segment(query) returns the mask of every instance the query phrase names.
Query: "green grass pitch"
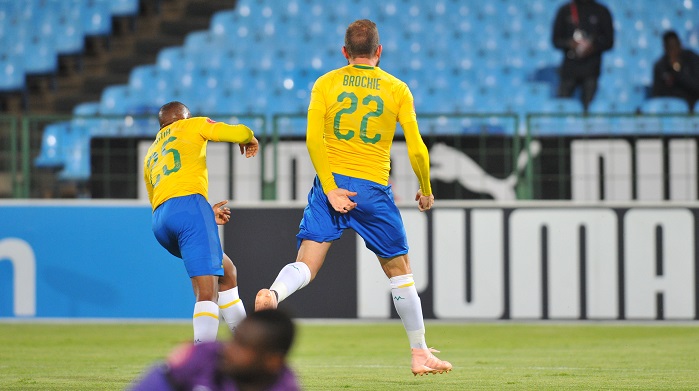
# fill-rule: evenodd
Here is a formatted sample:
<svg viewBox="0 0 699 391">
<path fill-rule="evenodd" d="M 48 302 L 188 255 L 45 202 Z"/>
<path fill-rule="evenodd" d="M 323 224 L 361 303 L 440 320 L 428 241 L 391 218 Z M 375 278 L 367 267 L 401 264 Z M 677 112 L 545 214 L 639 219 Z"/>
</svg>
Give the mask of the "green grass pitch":
<svg viewBox="0 0 699 391">
<path fill-rule="evenodd" d="M 413 377 L 409 367 L 409 351 L 403 329 L 398 322 L 366 323 L 300 322 L 299 335 L 290 361 L 299 375 L 305 390 L 431 390 L 699 390 L 699 323 L 670 324 L 576 323 L 449 323 L 427 322 L 427 341 L 443 352 L 439 356 L 454 364 L 454 370 L 448 374 Z M 177 344 L 190 339 L 191 327 L 188 323 L 80 323 L 74 324 L 0 322 L 0 390 L 122 390 L 148 366 L 163 357 Z M 221 328 L 220 336 L 225 336 L 225 329 Z"/>
</svg>

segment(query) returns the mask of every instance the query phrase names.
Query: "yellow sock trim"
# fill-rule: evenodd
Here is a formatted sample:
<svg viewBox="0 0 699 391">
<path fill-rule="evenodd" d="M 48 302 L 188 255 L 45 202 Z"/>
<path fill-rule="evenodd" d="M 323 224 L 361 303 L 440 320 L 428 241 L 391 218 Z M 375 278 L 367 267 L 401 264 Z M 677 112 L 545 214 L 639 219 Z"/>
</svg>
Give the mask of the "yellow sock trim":
<svg viewBox="0 0 699 391">
<path fill-rule="evenodd" d="M 224 309 L 228 308 L 242 301 L 240 300 L 242 299 L 238 299 L 231 302 L 221 306 L 219 306 L 219 308 Z"/>
<path fill-rule="evenodd" d="M 201 312 L 193 315 L 194 319 L 195 318 L 203 316 L 209 316 L 213 318 L 218 319 L 218 315 L 208 312 Z"/>
<path fill-rule="evenodd" d="M 404 284 L 397 287 L 398 288 L 405 288 L 411 286 L 412 286 L 416 283 L 412 282 L 409 282 L 411 283 Z"/>
</svg>

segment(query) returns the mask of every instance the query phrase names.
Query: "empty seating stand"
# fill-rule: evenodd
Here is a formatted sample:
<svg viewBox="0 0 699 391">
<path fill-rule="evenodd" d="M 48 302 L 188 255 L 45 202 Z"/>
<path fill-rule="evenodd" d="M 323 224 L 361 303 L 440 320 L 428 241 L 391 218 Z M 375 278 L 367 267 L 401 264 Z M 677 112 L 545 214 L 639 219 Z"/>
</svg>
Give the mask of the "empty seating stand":
<svg viewBox="0 0 699 391">
<path fill-rule="evenodd" d="M 310 89 L 317 76 L 347 63 L 340 53 L 347 24 L 360 17 L 377 21 L 384 47 L 381 67 L 408 83 L 414 93 L 417 113 L 516 113 L 522 117 L 532 112 L 579 115 L 583 108 L 577 99 L 555 99 L 561 53 L 551 45 L 551 28 L 556 9 L 567 0 L 497 0 L 486 2 L 455 0 L 438 0 L 414 2 L 403 0 L 353 0 L 349 2 L 294 0 L 284 1 L 238 0 L 236 10 L 220 11 L 212 17 L 209 29 L 191 33 L 182 46 L 162 49 L 155 64 L 135 68 L 127 85 L 108 87 L 102 94 L 99 114 L 128 115 L 154 111 L 165 102 L 176 99 L 185 102 L 195 113 L 303 113 L 308 105 Z M 647 88 L 651 81 L 653 64 L 662 52 L 661 34 L 668 29 L 676 29 L 687 46 L 699 51 L 698 7 L 690 1 L 659 2 L 652 0 L 605 0 L 614 17 L 616 39 L 614 48 L 603 56 L 603 70 L 598 93 L 590 109 L 590 113 L 689 112 L 688 107 L 645 100 Z M 101 23 L 107 5 L 111 14 L 134 12 L 135 1 L 76 0 L 82 4 L 83 34 L 95 34 L 108 28 Z M 571 125 L 570 131 L 586 132 L 585 126 L 578 128 L 563 114 L 549 124 L 544 131 L 552 135 Z M 595 123 L 595 129 L 612 129 L 609 124 Z M 502 130 L 493 126 L 494 133 Z"/>
</svg>

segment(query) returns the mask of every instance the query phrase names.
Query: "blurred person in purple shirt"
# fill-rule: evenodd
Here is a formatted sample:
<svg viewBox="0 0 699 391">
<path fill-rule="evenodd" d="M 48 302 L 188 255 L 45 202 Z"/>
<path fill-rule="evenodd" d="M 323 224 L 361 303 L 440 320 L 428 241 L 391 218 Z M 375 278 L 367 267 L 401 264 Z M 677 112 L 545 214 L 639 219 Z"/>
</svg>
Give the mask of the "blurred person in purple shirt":
<svg viewBox="0 0 699 391">
<path fill-rule="evenodd" d="M 293 391 L 301 390 L 296 377 L 289 367 L 286 359 L 293 342 L 295 327 L 290 318 L 279 310 L 266 310 L 249 314 L 238 326 L 231 340 L 184 345 L 174 350 L 165 363 L 157 365 L 129 388 L 133 391 L 175 391 L 186 390 L 209 391 Z"/>
</svg>

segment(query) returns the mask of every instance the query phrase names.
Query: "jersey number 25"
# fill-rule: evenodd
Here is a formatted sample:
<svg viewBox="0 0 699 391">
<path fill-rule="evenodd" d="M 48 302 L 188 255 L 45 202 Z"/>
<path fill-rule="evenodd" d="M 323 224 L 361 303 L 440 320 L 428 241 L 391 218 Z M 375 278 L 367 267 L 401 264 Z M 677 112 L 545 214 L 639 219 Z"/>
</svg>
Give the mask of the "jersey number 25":
<svg viewBox="0 0 699 391">
<path fill-rule="evenodd" d="M 175 136 L 171 136 L 163 143 L 160 155 L 156 150 L 149 158 L 147 164 L 150 171 L 150 179 L 152 187 L 156 187 L 160 181 L 161 175 L 153 171 L 161 155 L 163 157 L 168 154 L 173 154 L 174 167 L 170 168 L 166 165 L 163 165 L 162 170 L 162 174 L 166 176 L 178 171 L 181 167 L 181 159 L 179 151 L 176 149 L 170 148 L 166 148 L 168 144 L 177 139 Z"/>
</svg>

